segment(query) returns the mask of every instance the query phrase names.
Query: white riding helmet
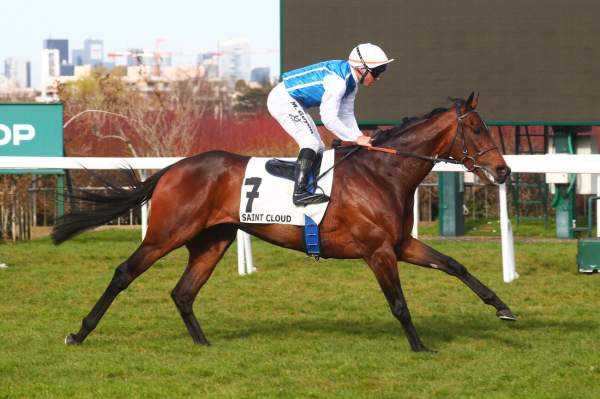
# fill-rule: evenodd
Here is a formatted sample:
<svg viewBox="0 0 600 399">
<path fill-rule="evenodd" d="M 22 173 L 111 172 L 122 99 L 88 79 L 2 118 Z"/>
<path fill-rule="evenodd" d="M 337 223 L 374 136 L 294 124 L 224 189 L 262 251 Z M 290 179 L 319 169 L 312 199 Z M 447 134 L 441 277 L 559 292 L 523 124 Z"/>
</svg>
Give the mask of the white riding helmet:
<svg viewBox="0 0 600 399">
<path fill-rule="evenodd" d="M 395 60 L 393 59 L 388 59 L 385 53 L 379 46 L 369 43 L 364 43 L 358 45 L 352 49 L 348 59 L 351 66 L 356 67 L 365 67 L 368 69 L 372 69 L 382 65 L 385 65 Z"/>
</svg>

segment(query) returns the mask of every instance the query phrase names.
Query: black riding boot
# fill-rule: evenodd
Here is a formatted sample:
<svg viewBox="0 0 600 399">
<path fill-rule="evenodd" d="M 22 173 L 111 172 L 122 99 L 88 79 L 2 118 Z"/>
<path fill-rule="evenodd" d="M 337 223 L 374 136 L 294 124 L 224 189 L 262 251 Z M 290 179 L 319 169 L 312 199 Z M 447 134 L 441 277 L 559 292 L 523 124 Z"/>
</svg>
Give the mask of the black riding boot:
<svg viewBox="0 0 600 399">
<path fill-rule="evenodd" d="M 330 199 L 326 194 L 312 193 L 308 191 L 309 187 L 308 186 L 309 177 L 313 172 L 313 166 L 317 157 L 315 152 L 311 149 L 307 148 L 303 148 L 300 152 L 295 167 L 295 182 L 293 198 L 293 203 L 298 206 L 326 202 Z"/>
</svg>

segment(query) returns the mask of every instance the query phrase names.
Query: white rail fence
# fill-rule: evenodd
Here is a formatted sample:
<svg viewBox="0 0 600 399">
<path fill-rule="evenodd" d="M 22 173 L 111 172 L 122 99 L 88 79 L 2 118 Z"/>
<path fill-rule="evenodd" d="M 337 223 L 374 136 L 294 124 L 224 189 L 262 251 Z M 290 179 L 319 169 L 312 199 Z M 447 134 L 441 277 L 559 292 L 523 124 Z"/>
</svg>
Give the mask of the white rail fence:
<svg viewBox="0 0 600 399">
<path fill-rule="evenodd" d="M 176 157 L 158 158 L 62 157 L 14 157 L 0 156 L 0 174 L 2 169 L 21 169 L 31 171 L 37 169 L 81 169 L 104 170 L 127 168 L 141 170 L 142 177 L 146 176 L 146 170 L 152 170 L 161 169 L 181 159 Z M 547 155 L 506 155 L 505 159 L 513 172 L 526 173 L 557 173 L 600 174 L 600 155 L 545 154 Z M 499 201 L 503 274 L 503 280 L 507 283 L 517 278 L 512 230 L 508 214 L 506 187 L 503 183 L 499 188 Z M 248 235 L 240 231 L 238 235 L 238 271 L 240 275 L 251 273 L 256 270 L 253 264 L 250 239 Z M 447 164 L 437 164 L 433 171 L 442 171 L 465 172 L 463 166 Z M 147 220 L 148 210 L 145 205 L 142 209 L 142 238 L 147 228 Z M 596 223 L 600 228 L 600 202 L 597 202 L 596 209 L 597 214 Z M 418 221 L 418 201 L 415 201 L 415 221 Z M 413 228 L 413 236 L 418 236 L 417 222 Z M 598 195 L 600 195 L 600 176 L 597 180 Z"/>
</svg>

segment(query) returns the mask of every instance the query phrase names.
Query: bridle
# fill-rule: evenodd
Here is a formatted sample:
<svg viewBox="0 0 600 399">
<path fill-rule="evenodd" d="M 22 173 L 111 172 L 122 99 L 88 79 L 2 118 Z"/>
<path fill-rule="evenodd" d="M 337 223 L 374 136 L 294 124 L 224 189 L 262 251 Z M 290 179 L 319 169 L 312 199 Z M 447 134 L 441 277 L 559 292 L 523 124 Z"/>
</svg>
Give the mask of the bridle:
<svg viewBox="0 0 600 399">
<path fill-rule="evenodd" d="M 455 104 L 455 108 L 457 115 L 457 127 L 456 132 L 449 150 L 449 153 L 451 153 L 456 141 L 457 137 L 460 137 L 462 142 L 462 159 L 456 161 L 450 154 L 444 161 L 444 158 L 439 158 L 441 162 L 448 162 L 448 160 L 455 161 L 450 163 L 462 164 L 469 172 L 473 172 L 477 169 L 484 169 L 476 163 L 481 156 L 489 152 L 494 150 L 498 151 L 498 147 L 494 145 L 484 150 L 481 150 L 472 156 L 468 152 L 467 140 L 464 134 L 464 128 L 465 124 L 464 120 L 469 114 L 473 113 L 477 114 L 476 110 L 470 110 L 463 114 L 461 113 L 459 104 Z M 483 126 L 486 130 L 488 129 L 483 119 L 479 118 L 482 120 Z M 467 164 L 467 162 L 471 164 L 471 168 Z M 477 149 L 475 145 L 472 146 Z"/>
</svg>

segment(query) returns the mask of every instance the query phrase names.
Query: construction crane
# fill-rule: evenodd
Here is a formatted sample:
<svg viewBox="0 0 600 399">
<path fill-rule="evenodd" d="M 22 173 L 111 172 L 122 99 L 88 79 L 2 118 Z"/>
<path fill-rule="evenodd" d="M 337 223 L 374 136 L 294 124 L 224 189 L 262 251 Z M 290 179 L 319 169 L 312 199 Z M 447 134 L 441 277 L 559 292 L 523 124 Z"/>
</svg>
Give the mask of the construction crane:
<svg viewBox="0 0 600 399">
<path fill-rule="evenodd" d="M 139 49 L 134 49 L 126 51 L 112 51 L 107 53 L 107 58 L 113 62 L 115 62 L 117 58 L 125 58 L 128 64 L 127 60 L 134 59 L 136 64 L 139 65 L 145 64 L 144 59 L 152 59 L 152 74 L 155 76 L 160 76 L 161 72 L 161 65 L 165 57 L 171 57 L 171 52 L 159 50 L 160 43 L 164 42 L 167 40 L 159 37 L 155 42 L 155 46 L 154 51 L 150 52 Z"/>
</svg>

